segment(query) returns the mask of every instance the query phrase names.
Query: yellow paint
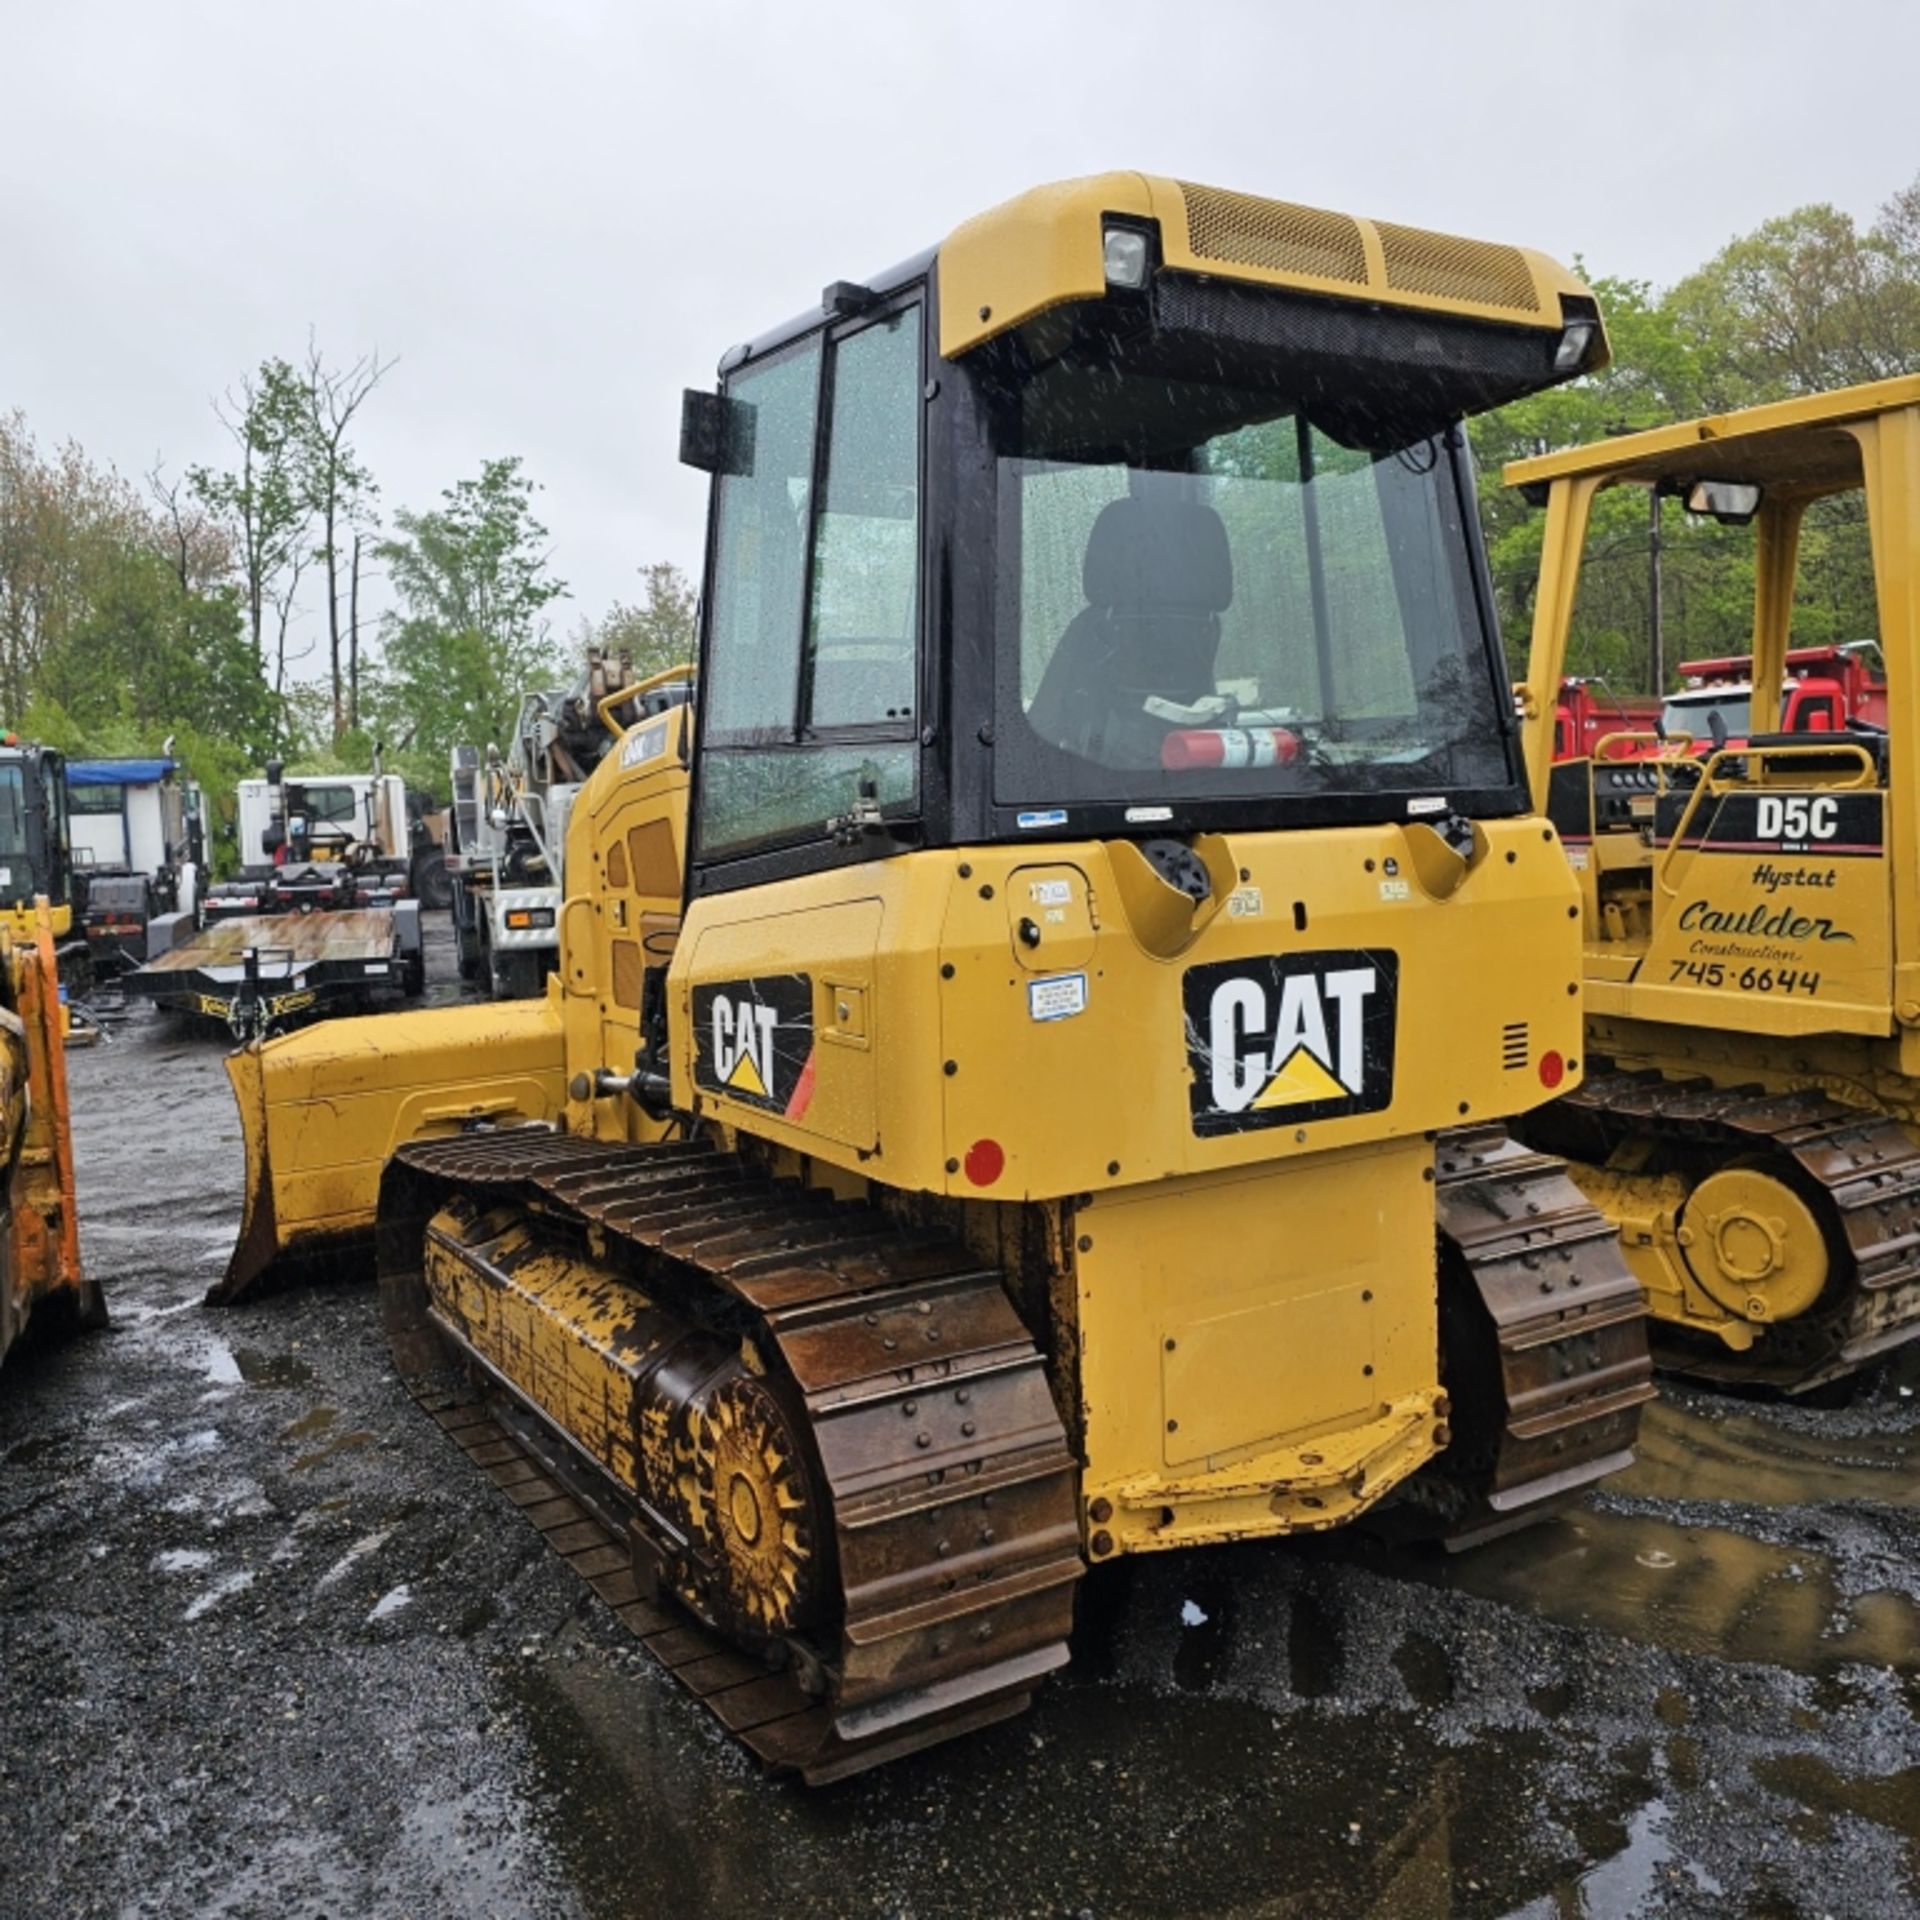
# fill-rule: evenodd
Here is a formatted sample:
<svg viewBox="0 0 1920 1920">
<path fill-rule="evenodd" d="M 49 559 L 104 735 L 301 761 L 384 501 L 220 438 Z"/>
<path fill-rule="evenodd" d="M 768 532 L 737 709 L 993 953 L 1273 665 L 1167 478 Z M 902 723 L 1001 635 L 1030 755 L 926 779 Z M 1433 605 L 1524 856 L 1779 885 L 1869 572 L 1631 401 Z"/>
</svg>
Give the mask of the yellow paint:
<svg viewBox="0 0 1920 1920">
<path fill-rule="evenodd" d="M 1816 1087 L 1847 1103 L 1890 1114 L 1920 1138 L 1920 773 L 1920 376 L 1906 376 L 1664 427 L 1510 465 L 1508 483 L 1548 488 L 1541 580 L 1523 708 L 1525 745 L 1536 802 L 1544 801 L 1551 764 L 1551 708 L 1563 669 L 1593 495 L 1609 486 L 1678 491 L 1701 477 L 1759 484 L 1752 642 L 1755 732 L 1777 728 L 1802 518 L 1811 501 L 1845 493 L 1861 498 L 1871 535 L 1892 744 L 1884 787 L 1867 747 L 1842 735 L 1809 735 L 1759 753 L 1709 755 L 1678 832 L 1656 845 L 1650 817 L 1596 835 L 1576 876 L 1582 893 L 1588 1050 L 1627 1068 L 1779 1092 Z M 1618 1224 L 1656 1314 L 1747 1348 L 1769 1325 L 1809 1311 L 1825 1292 L 1830 1254 L 1819 1221 L 1798 1194 L 1745 1167 L 1709 1172 L 1692 1193 L 1677 1175 L 1649 1173 L 1627 1162 L 1574 1171 L 1583 1188 Z M 1883 824 L 1879 851 L 1825 851 L 1817 834 L 1782 832 L 1760 845 L 1706 839 L 1712 806 L 1735 795 L 1775 804 L 1834 803 L 1872 793 Z M 1678 748 L 1655 769 L 1667 784 Z"/>
<path fill-rule="evenodd" d="M 1215 1538 L 1317 1530 L 1351 1519 L 1432 1456 L 1440 1423 L 1430 1144 L 1418 1139 L 1109 1192 L 1076 1211 L 1073 1262 L 1086 1497 L 1114 1505 L 1108 1528 L 1122 1552 Z"/>
<path fill-rule="evenodd" d="M 763 1099 L 769 1097 L 768 1089 L 750 1055 L 742 1052 L 726 1082 L 728 1086 L 744 1095 L 759 1097 Z"/>
<path fill-rule="evenodd" d="M 381 1176 L 395 1149 L 412 1139 L 448 1134 L 477 1122 L 554 1121 L 565 1109 L 562 1034 L 550 1000 L 518 1000 L 338 1020 L 240 1050 L 228 1057 L 228 1069 L 240 1111 L 247 1161 L 247 1210 L 237 1251 L 263 1266 L 272 1254 L 372 1229 Z"/>
<path fill-rule="evenodd" d="M 1032 849 L 1003 845 L 920 852 L 698 900 L 690 907 L 670 972 L 675 1105 L 862 1174 L 896 1190 L 995 1200 L 1049 1199 L 1324 1152 L 1526 1110 L 1548 1098 L 1533 1066 L 1550 1049 L 1577 1063 L 1581 1047 L 1577 889 L 1555 838 L 1534 818 L 1486 822 L 1486 850 L 1451 897 L 1382 901 L 1379 876 L 1389 858 L 1405 864 L 1407 839 L 1396 825 L 1231 836 L 1226 870 L 1247 869 L 1259 910 L 1216 914 L 1170 958 L 1168 927 L 1129 920 L 1114 863 L 1131 843 L 1069 842 L 1050 849 L 1050 865 L 1083 874 L 1088 906 L 1055 949 L 1046 928 L 1027 965 L 1016 959 L 1008 921 L 1029 912 Z M 1377 947 L 1399 955 L 1399 1044 L 1392 1106 L 1385 1111 L 1199 1138 L 1192 1128 L 1183 974 L 1188 967 L 1239 957 Z M 829 979 L 867 987 L 866 1048 L 820 1047 L 815 1099 L 795 1120 L 695 1086 L 692 993 L 699 984 L 792 972 L 812 977 L 816 1035 L 834 1026 Z M 1029 996 L 1051 976 L 1057 971 L 1085 974 L 1086 1010 L 1059 1020 L 1035 1020 Z M 970 1148 L 986 1139 L 1005 1153 L 1001 1177 L 980 1186 L 965 1171 Z M 1526 1027 L 1524 1067 L 1504 1065 L 1504 1034 L 1510 1024 Z"/>
<path fill-rule="evenodd" d="M 1446 1446 L 1447 1404 L 1438 1378 L 1433 1136 L 1439 1128 L 1512 1114 L 1546 1099 L 1537 1064 L 1557 1052 L 1578 1079 L 1580 898 L 1552 833 L 1538 817 L 1481 822 L 1464 858 L 1426 828 L 1380 825 L 1197 837 L 1212 887 L 1202 904 L 1164 882 L 1129 839 L 904 851 L 683 904 L 689 710 L 622 742 L 584 786 L 570 822 L 560 974 L 492 1045 L 472 1023 L 428 1031 L 420 1014 L 318 1029 L 309 1054 L 266 1051 L 235 1073 L 280 1233 L 366 1219 L 380 1165 L 400 1140 L 472 1119 L 536 1112 L 596 1138 L 646 1140 L 663 1131 L 620 1082 L 666 1071 L 677 1120 L 838 1193 L 999 1244 L 1082 1456 L 1090 1547 L 1098 1554 L 1333 1526 L 1362 1512 Z M 1557 334 L 1580 283 L 1538 256 L 1123 173 L 1039 190 L 967 224 L 939 252 L 941 351 L 956 355 L 1074 300 L 1105 297 L 1100 229 L 1111 212 L 1153 221 L 1168 269 L 1403 310 L 1460 315 Z M 443 1238 L 428 1272 L 436 1306 L 610 1472 L 674 1512 L 758 1595 L 780 1588 L 759 1554 L 785 1457 L 715 1410 L 697 1430 L 632 1395 L 638 1356 L 652 1350 L 651 1304 L 508 1222 L 497 1226 L 490 1281 Z M 1290 1033 L 1239 1131 L 1196 1128 L 1187 982 L 1192 969 L 1339 951 L 1397 965 L 1397 1041 L 1379 1104 L 1325 1119 L 1311 1110 L 1356 1085 L 1357 1049 Z M 811 983 L 806 1031 L 720 1088 L 696 1083 L 707 991 L 797 976 Z M 664 987 L 666 1057 L 654 1059 L 638 1008 Z M 357 1047 L 373 1057 L 336 1087 Z"/>
<path fill-rule="evenodd" d="M 621 1486 L 638 1491 L 717 1563 L 730 1606 L 753 1631 L 773 1635 L 796 1623 L 809 1604 L 814 1551 L 809 1535 L 804 1466 L 783 1417 L 734 1355 L 656 1306 L 630 1279 L 603 1265 L 558 1251 L 509 1207 L 487 1213 L 459 1200 L 437 1214 L 428 1230 L 423 1274 L 433 1315 L 516 1392 L 570 1436 L 580 1450 Z M 663 1369 L 654 1364 L 671 1347 L 674 1357 Z"/>
<path fill-rule="evenodd" d="M 622 766 L 620 751 L 610 751 L 588 779 L 569 818 L 567 868 L 573 890 L 562 912 L 558 998 L 570 1077 L 603 1066 L 629 1071 L 642 1042 L 639 1007 L 645 996 L 644 976 L 664 968 L 673 951 L 681 916 L 680 877 L 686 854 L 692 708 L 683 704 L 645 722 L 666 732 L 664 750 L 631 767 Z M 616 1095 L 570 1105 L 569 1126 L 600 1138 L 655 1138 L 660 1131 L 631 1100 Z M 636 943 L 643 973 L 632 1005 L 616 996 L 615 942 Z"/>
<path fill-rule="evenodd" d="M 962 224 L 939 248 L 940 350 L 950 359 L 1063 303 L 1104 297 L 1103 229 L 1108 216 L 1157 223 L 1162 264 L 1176 271 L 1379 305 L 1454 314 L 1506 324 L 1561 330 L 1561 295 L 1592 297 L 1582 282 L 1542 254 L 1410 229 L 1120 170 L 1035 188 Z M 1606 363 L 1604 338 L 1589 365 Z M 1512 291 L 1492 297 L 1500 281 Z"/>
<path fill-rule="evenodd" d="M 1509 463 L 1502 471 L 1506 485 L 1520 487 L 1587 476 L 1606 484 L 1648 485 L 1707 477 L 1740 481 L 1753 475 L 1771 486 L 1779 476 L 1793 489 L 1815 495 L 1855 483 L 1838 475 L 1858 471 L 1857 459 L 1832 436 L 1848 434 L 1893 410 L 1920 405 L 1920 373 L 1843 388 L 1693 420 Z"/>
<path fill-rule="evenodd" d="M 59 939 L 67 937 L 73 929 L 73 913 L 70 905 L 47 906 L 43 901 L 37 905 L 21 905 L 0 909 L 0 926 L 16 946 L 31 947 L 37 936 L 40 914 L 43 909 L 53 937 Z"/>
<path fill-rule="evenodd" d="M 106 1317 L 97 1285 L 85 1279 L 80 1256 L 65 1046 L 66 1029 L 54 945 L 57 916 L 42 896 L 36 900 L 24 938 L 0 925 L 0 1164 L 5 1166 L 4 1209 L 0 1213 L 0 1356 L 4 1354 L 35 1314 L 60 1309 L 75 1326 L 101 1324 Z"/>
<path fill-rule="evenodd" d="M 1344 1090 L 1328 1069 L 1303 1048 L 1296 1048 L 1253 1103 L 1255 1110 L 1272 1110 L 1327 1098 L 1339 1098 Z"/>
<path fill-rule="evenodd" d="M 1757 1322 L 1790 1319 L 1810 1309 L 1819 1297 L 1828 1276 L 1829 1260 L 1817 1218 L 1801 1196 L 1783 1182 L 1757 1169 L 1735 1165 L 1708 1175 L 1691 1193 L 1679 1235 L 1689 1265 L 1711 1297 L 1726 1311 Z"/>
</svg>

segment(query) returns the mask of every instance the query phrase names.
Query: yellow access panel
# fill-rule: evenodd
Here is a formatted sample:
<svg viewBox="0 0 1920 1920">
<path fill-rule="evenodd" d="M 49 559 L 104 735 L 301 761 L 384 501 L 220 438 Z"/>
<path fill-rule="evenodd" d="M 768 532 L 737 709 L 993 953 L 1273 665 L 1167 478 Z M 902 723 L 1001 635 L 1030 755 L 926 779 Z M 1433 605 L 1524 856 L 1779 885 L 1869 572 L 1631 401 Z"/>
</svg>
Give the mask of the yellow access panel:
<svg viewBox="0 0 1920 1920">
<path fill-rule="evenodd" d="M 1122 1551 L 1326 1527 L 1349 1519 L 1444 1443 L 1444 1398 L 1433 1382 L 1437 1346 L 1432 1145 L 1419 1138 L 1100 1194 L 1077 1210 L 1074 1264 L 1087 1494 Z"/>
</svg>

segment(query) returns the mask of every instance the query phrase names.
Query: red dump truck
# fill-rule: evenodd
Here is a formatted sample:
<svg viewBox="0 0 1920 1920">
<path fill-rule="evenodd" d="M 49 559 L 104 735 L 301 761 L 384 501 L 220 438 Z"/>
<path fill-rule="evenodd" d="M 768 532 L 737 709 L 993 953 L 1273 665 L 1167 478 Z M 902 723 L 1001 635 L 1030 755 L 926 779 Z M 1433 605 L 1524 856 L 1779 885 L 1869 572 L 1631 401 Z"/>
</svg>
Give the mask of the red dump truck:
<svg viewBox="0 0 1920 1920">
<path fill-rule="evenodd" d="M 1746 654 L 1682 662 L 1678 670 L 1683 685 L 1663 699 L 1641 694 L 1618 695 L 1600 679 L 1570 677 L 1562 681 L 1555 712 L 1554 759 L 1587 759 L 1607 735 L 1624 733 L 1688 735 L 1696 757 L 1723 745 L 1741 746 L 1752 732 L 1751 656 Z M 1778 732 L 1789 733 L 1843 732 L 1851 722 L 1884 729 L 1887 715 L 1887 689 L 1873 642 L 1789 650 Z M 1608 758 L 1631 758 L 1657 750 L 1654 741 L 1648 740 L 1609 748 Z M 1723 733 L 1716 739 L 1713 722 L 1717 714 Z"/>
<path fill-rule="evenodd" d="M 1787 733 L 1840 732 L 1852 721 L 1883 730 L 1887 721 L 1887 686 L 1872 642 L 1788 650 L 1778 732 Z M 1666 699 L 1660 715 L 1666 732 L 1691 734 L 1699 752 L 1720 744 L 1741 745 L 1752 733 L 1751 655 L 1684 661 L 1679 669 L 1684 685 Z M 1724 732 L 1717 738 L 1712 721 L 1717 714 Z"/>
<path fill-rule="evenodd" d="M 1657 696 L 1635 694 L 1619 696 L 1599 678 L 1568 677 L 1562 681 L 1555 709 L 1554 756 L 1556 760 L 1591 757 L 1599 740 L 1616 733 L 1652 733 L 1659 721 L 1663 705 Z"/>
</svg>

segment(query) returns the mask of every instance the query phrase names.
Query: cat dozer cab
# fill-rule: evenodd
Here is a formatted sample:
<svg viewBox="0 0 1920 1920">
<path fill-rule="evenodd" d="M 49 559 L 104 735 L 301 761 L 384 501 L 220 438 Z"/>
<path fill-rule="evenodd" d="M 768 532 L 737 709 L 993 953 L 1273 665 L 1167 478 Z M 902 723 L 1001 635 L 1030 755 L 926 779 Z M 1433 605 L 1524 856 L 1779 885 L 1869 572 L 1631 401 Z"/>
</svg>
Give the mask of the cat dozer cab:
<svg viewBox="0 0 1920 1920">
<path fill-rule="evenodd" d="M 52 909 L 43 895 L 36 903 L 31 935 L 23 939 L 10 924 L 0 924 L 0 1167 L 5 1169 L 0 1202 L 0 1360 L 29 1332 L 37 1340 L 106 1325 L 107 1316 L 100 1287 L 84 1278 L 80 1264 L 65 1050 Z"/>
<path fill-rule="evenodd" d="M 1572 1158 L 1578 1184 L 1621 1225 L 1628 1257 L 1649 1293 L 1665 1360 L 1718 1379 L 1802 1390 L 1835 1380 L 1920 1334 L 1920 526 L 1920 378 L 1907 377 L 1705 419 L 1514 464 L 1507 480 L 1545 493 L 1547 520 L 1528 688 L 1529 757 L 1537 802 L 1577 800 L 1590 838 L 1579 873 L 1584 906 L 1588 1073 L 1584 1084 L 1527 1122 L 1528 1138 Z M 1565 652 L 1592 498 L 1613 485 L 1655 489 L 1732 524 L 1752 526 L 1756 580 L 1749 739 L 1705 755 L 1682 736 L 1624 742 L 1645 756 L 1551 765 L 1551 697 Z M 1886 679 L 1883 729 L 1852 717 L 1844 728 L 1781 731 L 1799 526 L 1811 506 L 1843 495 L 1857 503 L 1869 523 Z"/>
<path fill-rule="evenodd" d="M 1461 417 L 1596 365 L 1605 348 L 1587 292 L 1537 256 L 1129 173 L 1033 191 L 726 358 L 718 394 L 688 396 L 682 451 L 714 475 L 697 700 L 622 727 L 571 812 L 559 968 L 544 998 L 341 1024 L 234 1056 L 251 1162 L 249 1212 L 223 1293 L 372 1231 L 400 1366 L 441 1420 L 720 1719 L 766 1760 L 822 1781 L 1005 1716 L 1063 1661 L 1082 1571 L 1127 1554 L 1337 1527 L 1387 1503 L 1461 1536 L 1538 1515 L 1627 1460 L 1650 1377 L 1642 1301 L 1608 1228 L 1551 1159 L 1513 1145 L 1499 1121 L 1567 1085 L 1579 1044 L 1577 888 L 1530 799 L 1487 591 Z"/>
<path fill-rule="evenodd" d="M 75 996 L 90 990 L 94 977 L 88 945 L 77 929 L 85 901 L 85 876 L 76 875 L 70 833 L 67 764 L 63 753 L 0 731 L 0 927 L 18 947 L 31 947 L 38 938 L 43 905 L 52 932 L 62 981 Z"/>
</svg>

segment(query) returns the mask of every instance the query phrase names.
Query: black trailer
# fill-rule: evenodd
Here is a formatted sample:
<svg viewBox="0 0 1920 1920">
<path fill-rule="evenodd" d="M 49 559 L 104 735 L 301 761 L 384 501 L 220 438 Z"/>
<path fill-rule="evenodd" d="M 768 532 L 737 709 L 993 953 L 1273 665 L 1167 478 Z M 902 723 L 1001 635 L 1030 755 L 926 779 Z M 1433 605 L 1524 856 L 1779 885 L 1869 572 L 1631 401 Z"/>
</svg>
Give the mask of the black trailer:
<svg viewBox="0 0 1920 1920">
<path fill-rule="evenodd" d="M 226 916 L 194 933 L 187 916 L 161 916 L 151 924 L 149 960 L 124 979 L 125 990 L 167 1010 L 217 1019 L 244 1037 L 335 1013 L 372 1010 L 386 1000 L 417 997 L 425 985 L 418 902 L 407 899 L 389 906 Z"/>
</svg>

